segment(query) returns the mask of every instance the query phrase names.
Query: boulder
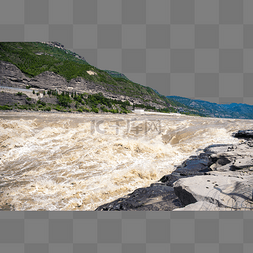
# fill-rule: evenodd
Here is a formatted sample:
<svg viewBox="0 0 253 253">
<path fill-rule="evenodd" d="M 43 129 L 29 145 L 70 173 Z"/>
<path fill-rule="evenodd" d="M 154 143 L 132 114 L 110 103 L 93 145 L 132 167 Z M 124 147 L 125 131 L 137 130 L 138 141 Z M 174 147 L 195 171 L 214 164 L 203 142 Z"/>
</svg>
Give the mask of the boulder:
<svg viewBox="0 0 253 253">
<path fill-rule="evenodd" d="M 186 205 L 194 203 L 198 201 L 205 201 L 214 204 L 219 207 L 231 208 L 236 209 L 251 209 L 253 206 L 253 201 L 251 204 L 252 196 L 252 188 L 253 176 L 239 177 L 230 177 L 226 175 L 220 175 L 213 175 L 197 176 L 180 179 L 173 184 L 174 190 L 179 199 L 183 205 Z"/>
<path fill-rule="evenodd" d="M 153 183 L 149 187 L 136 189 L 134 192 L 124 197 L 98 207 L 95 211 L 170 211 L 178 207 L 182 206 L 175 194 L 173 187 L 168 186 L 163 183 Z"/>
<path fill-rule="evenodd" d="M 219 153 L 225 153 L 229 151 L 236 150 L 237 148 L 238 147 L 232 144 L 213 144 L 215 145 L 210 145 L 204 149 L 204 153 L 210 155 L 215 154 L 217 155 Z"/>
<path fill-rule="evenodd" d="M 173 186 L 173 183 L 179 179 L 180 177 L 181 179 L 181 175 L 178 173 L 174 173 L 176 172 L 172 173 L 168 175 L 163 176 L 159 181 L 160 182 L 164 183 L 168 186 Z"/>
<path fill-rule="evenodd" d="M 198 156 L 200 157 L 194 156 L 193 156 L 188 159 L 181 164 L 183 165 L 178 166 L 175 172 L 180 174 L 180 176 L 184 176 L 203 175 L 210 170 L 208 168 L 211 163 L 209 157 L 210 156 L 203 153 L 202 153 Z"/>
<path fill-rule="evenodd" d="M 253 130 L 239 130 L 238 132 L 234 133 L 233 134 L 234 137 L 241 138 L 253 138 Z"/>
</svg>

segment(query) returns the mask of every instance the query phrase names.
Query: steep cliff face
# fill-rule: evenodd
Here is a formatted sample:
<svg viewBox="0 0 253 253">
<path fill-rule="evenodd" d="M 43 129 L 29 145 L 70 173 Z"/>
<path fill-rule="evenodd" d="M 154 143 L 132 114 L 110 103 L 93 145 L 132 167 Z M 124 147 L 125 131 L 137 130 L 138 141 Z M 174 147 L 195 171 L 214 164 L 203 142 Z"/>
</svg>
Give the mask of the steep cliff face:
<svg viewBox="0 0 253 253">
<path fill-rule="evenodd" d="M 59 91 L 66 91 L 87 92 L 90 90 L 94 92 L 99 92 L 103 90 L 103 87 L 95 84 L 91 82 L 86 81 L 82 78 L 73 79 L 68 83 L 65 78 L 52 72 L 46 71 L 33 78 L 30 78 L 26 76 L 14 65 L 8 62 L 0 61 L 0 71 L 2 86 L 9 86 L 13 87 L 24 88 L 28 85 L 34 88 L 49 90 L 49 89 L 53 90 L 57 89 Z"/>
<path fill-rule="evenodd" d="M 86 80 L 80 77 L 78 77 L 67 82 L 65 78 L 53 72 L 46 71 L 32 78 L 28 77 L 24 74 L 14 65 L 8 62 L 0 61 L 0 78 L 1 86 L 15 87 L 20 88 L 24 88 L 28 85 L 33 88 L 45 90 L 56 90 L 60 92 L 64 91 L 80 93 L 85 93 L 93 94 L 101 92 L 105 97 L 109 98 L 123 101 L 127 100 L 131 103 L 138 104 L 142 104 L 143 100 L 139 98 L 128 97 L 128 96 L 109 93 L 104 86 Z M 157 108 L 157 109 L 164 108 L 166 105 L 157 104 L 150 101 L 148 104 Z M 147 96 L 142 97 L 147 100 L 152 99 Z M 162 100 L 158 102 L 162 102 L 165 104 Z"/>
<path fill-rule="evenodd" d="M 24 88 L 25 87 L 25 83 L 27 83 L 28 79 L 16 66 L 7 62 L 1 61 L 0 62 L 0 76 L 1 86 L 8 86 Z"/>
</svg>

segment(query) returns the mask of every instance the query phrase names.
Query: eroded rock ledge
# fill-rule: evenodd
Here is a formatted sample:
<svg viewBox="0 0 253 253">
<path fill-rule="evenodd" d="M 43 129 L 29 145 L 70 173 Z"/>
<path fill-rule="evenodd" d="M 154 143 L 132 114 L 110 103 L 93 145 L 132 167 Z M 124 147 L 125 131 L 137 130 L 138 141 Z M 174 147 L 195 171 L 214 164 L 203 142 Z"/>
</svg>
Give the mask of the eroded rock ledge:
<svg viewBox="0 0 253 253">
<path fill-rule="evenodd" d="M 219 144 L 206 147 L 200 155 L 191 157 L 182 163 L 173 173 L 163 176 L 157 183 L 149 185 L 150 187 L 138 189 L 123 198 L 120 198 L 110 203 L 100 206 L 95 210 L 102 211 L 140 211 L 195 211 L 204 210 L 202 211 L 251 210 L 253 209 L 252 191 L 253 187 L 253 131 L 249 130 L 243 130 L 233 135 L 244 139 L 238 144 Z"/>
<path fill-rule="evenodd" d="M 25 89 L 27 85 L 35 89 L 44 90 L 56 90 L 61 93 L 62 91 L 66 92 L 87 93 L 91 94 L 95 94 L 100 92 L 107 98 L 124 101 L 127 100 L 131 103 L 138 104 L 147 103 L 142 100 L 149 100 L 149 105 L 160 109 L 165 107 L 164 101 L 157 99 L 158 103 L 152 102 L 152 97 L 144 95 L 142 98 L 130 97 L 126 95 L 116 94 L 107 91 L 105 87 L 101 85 L 85 79 L 81 77 L 73 78 L 69 82 L 63 77 L 50 71 L 46 71 L 32 78 L 26 76 L 14 65 L 8 62 L 0 61 L 0 86 L 12 87 Z"/>
<path fill-rule="evenodd" d="M 207 147 L 204 151 L 204 155 L 208 156 L 210 162 L 208 164 L 205 169 L 204 175 L 197 175 L 191 176 L 189 175 L 174 182 L 173 186 L 175 193 L 185 207 L 177 210 L 190 210 L 194 211 L 201 210 L 215 210 L 219 211 L 224 210 L 230 210 L 234 211 L 239 210 L 252 210 L 253 208 L 252 192 L 253 188 L 253 140 L 246 140 L 237 145 L 215 145 Z"/>
</svg>

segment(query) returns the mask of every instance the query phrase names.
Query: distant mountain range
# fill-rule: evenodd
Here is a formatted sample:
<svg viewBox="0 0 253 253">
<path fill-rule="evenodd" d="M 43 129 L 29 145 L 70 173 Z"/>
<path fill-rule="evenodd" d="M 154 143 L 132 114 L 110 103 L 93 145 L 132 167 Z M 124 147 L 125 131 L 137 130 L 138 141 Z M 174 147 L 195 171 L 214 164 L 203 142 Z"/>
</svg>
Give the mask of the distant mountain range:
<svg viewBox="0 0 253 253">
<path fill-rule="evenodd" d="M 226 118 L 250 119 L 253 119 L 253 105 L 244 104 L 240 103 L 239 104 L 235 103 L 227 104 L 219 104 L 201 100 L 195 100 L 183 97 L 177 96 L 167 96 L 167 98 L 177 101 L 184 105 L 197 111 L 209 117 Z"/>
</svg>

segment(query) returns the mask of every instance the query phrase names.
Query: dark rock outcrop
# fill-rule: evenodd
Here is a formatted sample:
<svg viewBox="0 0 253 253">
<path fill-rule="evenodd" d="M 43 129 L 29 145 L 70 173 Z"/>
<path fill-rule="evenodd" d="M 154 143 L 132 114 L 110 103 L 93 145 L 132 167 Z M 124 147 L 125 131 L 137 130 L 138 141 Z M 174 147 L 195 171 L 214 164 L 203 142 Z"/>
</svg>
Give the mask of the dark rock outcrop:
<svg viewBox="0 0 253 253">
<path fill-rule="evenodd" d="M 178 207 L 182 207 L 182 206 L 174 192 L 173 188 L 162 183 L 156 183 L 149 186 L 151 187 L 141 188 L 136 190 L 132 193 L 122 198 L 120 198 L 112 202 L 98 207 L 95 211 L 170 211 Z"/>
<path fill-rule="evenodd" d="M 240 138 L 253 138 L 253 130 L 240 130 L 232 135 L 235 137 Z"/>
</svg>

